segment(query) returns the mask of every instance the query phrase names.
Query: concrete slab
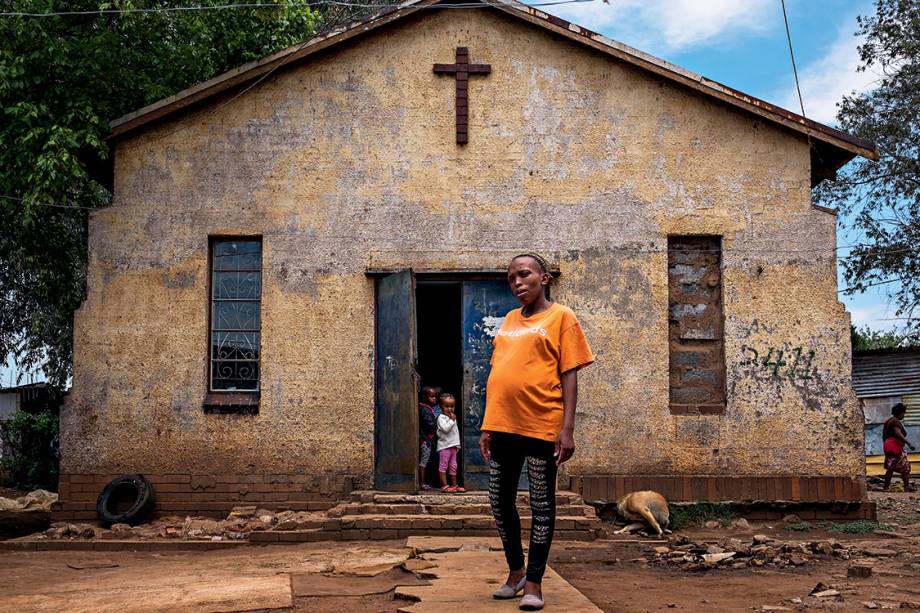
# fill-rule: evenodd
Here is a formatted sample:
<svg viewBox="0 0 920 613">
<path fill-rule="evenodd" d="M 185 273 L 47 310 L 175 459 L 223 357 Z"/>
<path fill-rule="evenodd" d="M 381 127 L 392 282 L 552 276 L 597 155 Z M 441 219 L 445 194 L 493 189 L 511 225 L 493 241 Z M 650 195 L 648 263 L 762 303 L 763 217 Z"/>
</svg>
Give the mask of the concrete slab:
<svg viewBox="0 0 920 613">
<path fill-rule="evenodd" d="M 116 611 L 128 613 L 168 612 L 183 611 L 210 612 L 250 611 L 257 609 L 281 609 L 292 607 L 291 581 L 287 575 L 255 576 L 236 574 L 216 578 L 181 576 L 130 585 L 113 581 L 114 575 L 105 578 L 81 575 L 69 584 L 60 584 L 30 593 L 4 596 L 0 602 L 0 612 L 54 612 L 95 613 L 101 611 Z"/>
<path fill-rule="evenodd" d="M 293 595 L 297 597 L 328 596 L 356 596 L 386 593 L 399 586 L 426 585 L 431 582 L 420 579 L 412 572 L 398 568 L 393 568 L 386 572 L 373 576 L 351 576 L 295 573 L 291 574 L 291 587 Z"/>
<path fill-rule="evenodd" d="M 497 537 L 457 537 L 453 536 L 445 537 L 411 536 L 406 539 L 406 546 L 413 551 L 415 556 L 430 553 L 441 553 L 453 551 L 459 551 L 465 547 L 465 550 L 481 550 L 502 551 L 501 540 Z"/>
<path fill-rule="evenodd" d="M 399 608 L 400 613 L 441 613 L 452 610 L 466 613 L 489 612 L 489 613 L 518 611 L 518 599 L 496 600 L 491 597 L 491 593 L 499 588 L 506 572 L 506 566 L 503 553 L 494 551 L 456 551 L 452 552 L 426 554 L 425 559 L 434 562 L 437 566 L 426 571 L 435 576 L 430 585 L 399 587 L 395 590 L 396 597 L 414 601 Z M 567 611 L 583 613 L 600 613 L 601 609 L 597 607 L 580 592 L 548 567 L 542 584 L 547 611 Z"/>
</svg>

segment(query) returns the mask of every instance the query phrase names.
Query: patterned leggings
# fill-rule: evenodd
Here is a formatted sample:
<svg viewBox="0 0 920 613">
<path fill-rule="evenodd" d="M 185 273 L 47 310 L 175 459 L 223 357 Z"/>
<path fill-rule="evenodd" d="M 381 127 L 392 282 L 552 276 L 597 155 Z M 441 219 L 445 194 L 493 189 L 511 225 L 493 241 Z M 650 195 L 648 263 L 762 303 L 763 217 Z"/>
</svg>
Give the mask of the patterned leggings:
<svg viewBox="0 0 920 613">
<path fill-rule="evenodd" d="M 520 435 L 494 432 L 491 441 L 491 450 L 489 494 L 492 511 L 503 545 L 507 562 L 510 570 L 518 570 L 524 566 L 524 556 L 521 541 L 521 524 L 516 505 L 519 480 L 525 458 L 527 463 L 532 520 L 526 575 L 527 580 L 540 584 L 545 571 L 553 536 L 555 520 L 555 485 L 557 469 L 553 455 L 555 448 L 554 443 Z"/>
</svg>

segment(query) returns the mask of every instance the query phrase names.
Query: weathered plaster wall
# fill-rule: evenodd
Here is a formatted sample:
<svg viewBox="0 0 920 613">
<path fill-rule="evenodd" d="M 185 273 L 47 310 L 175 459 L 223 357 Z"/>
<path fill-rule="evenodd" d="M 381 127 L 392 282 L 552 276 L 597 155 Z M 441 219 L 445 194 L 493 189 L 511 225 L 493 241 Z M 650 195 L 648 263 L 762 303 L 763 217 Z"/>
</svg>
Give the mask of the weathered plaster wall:
<svg viewBox="0 0 920 613">
<path fill-rule="evenodd" d="M 862 469 L 862 417 L 849 385 L 849 321 L 835 291 L 834 217 L 809 207 L 809 144 L 799 137 L 494 12 L 430 11 L 295 69 L 280 72 L 237 98 L 227 98 L 117 144 L 115 205 L 92 216 L 88 299 L 77 315 L 74 387 L 64 413 L 63 472 L 341 472 L 369 479 L 373 464 L 373 282 L 363 274 L 368 267 L 498 268 L 514 253 L 531 249 L 545 252 L 562 269 L 555 298 L 577 310 L 598 358 L 582 375 L 577 454 L 568 466 L 570 474 L 858 474 Z M 728 406 L 721 416 L 671 416 L 668 409 L 667 234 L 722 234 Z M 260 234 L 264 237 L 262 405 L 257 417 L 202 414 L 206 375 L 208 234 Z M 456 46 L 469 46 L 472 61 L 492 64 L 493 73 L 470 81 L 470 144 L 460 149 L 454 142 L 454 81 L 432 74 L 432 63 L 452 61 Z M 796 350 L 815 353 L 807 367 L 763 366 L 763 359 Z"/>
</svg>

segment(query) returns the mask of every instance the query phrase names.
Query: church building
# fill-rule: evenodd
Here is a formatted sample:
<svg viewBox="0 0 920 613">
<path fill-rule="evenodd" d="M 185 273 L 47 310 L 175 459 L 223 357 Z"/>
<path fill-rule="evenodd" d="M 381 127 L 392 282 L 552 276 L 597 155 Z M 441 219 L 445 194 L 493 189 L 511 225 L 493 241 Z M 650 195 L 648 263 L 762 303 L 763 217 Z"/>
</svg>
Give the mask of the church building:
<svg viewBox="0 0 920 613">
<path fill-rule="evenodd" d="M 811 189 L 856 156 L 877 159 L 875 146 L 512 0 L 481 0 L 481 6 L 459 10 L 442 0 L 419 0 L 400 5 L 216 77 L 112 122 L 114 203 L 90 214 L 87 298 L 76 315 L 73 387 L 61 412 L 60 518 L 95 518 L 95 498 L 108 479 L 127 473 L 142 473 L 153 483 L 160 512 L 221 513 L 247 502 L 270 508 L 312 509 L 359 489 L 417 490 L 419 385 L 437 386 L 456 395 L 462 431 L 461 478 L 467 489 L 484 489 L 488 469 L 477 448 L 492 341 L 506 311 L 518 306 L 504 278 L 511 256 L 538 251 L 552 267 L 551 298 L 576 311 L 597 359 L 581 373 L 575 454 L 560 473 L 560 485 L 593 500 L 612 500 L 630 490 L 655 488 L 673 500 L 843 502 L 858 510 L 865 499 L 862 414 L 851 384 L 850 320 L 837 295 L 835 211 L 811 204 Z"/>
</svg>

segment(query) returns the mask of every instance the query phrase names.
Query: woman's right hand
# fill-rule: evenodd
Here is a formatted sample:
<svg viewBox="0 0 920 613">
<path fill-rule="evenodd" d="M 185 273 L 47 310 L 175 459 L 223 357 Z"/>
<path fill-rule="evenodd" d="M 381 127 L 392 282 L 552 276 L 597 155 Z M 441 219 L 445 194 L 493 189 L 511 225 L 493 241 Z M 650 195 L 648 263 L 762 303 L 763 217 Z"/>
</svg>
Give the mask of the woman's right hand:
<svg viewBox="0 0 920 613">
<path fill-rule="evenodd" d="M 492 434 L 490 431 L 482 431 L 481 434 L 479 444 L 479 448 L 482 456 L 487 462 L 491 460 L 491 448 L 490 450 Z"/>
</svg>

